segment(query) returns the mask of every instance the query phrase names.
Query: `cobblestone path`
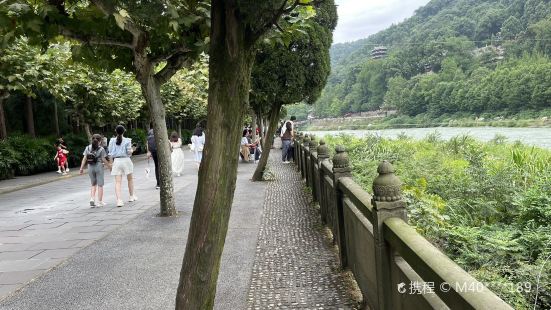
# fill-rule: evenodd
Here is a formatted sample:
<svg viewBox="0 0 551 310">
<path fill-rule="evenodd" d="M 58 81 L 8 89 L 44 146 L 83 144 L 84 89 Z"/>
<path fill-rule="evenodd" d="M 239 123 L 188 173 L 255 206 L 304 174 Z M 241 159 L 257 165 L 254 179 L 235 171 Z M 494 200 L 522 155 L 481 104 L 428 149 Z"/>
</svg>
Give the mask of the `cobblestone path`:
<svg viewBox="0 0 551 310">
<path fill-rule="evenodd" d="M 356 304 L 350 296 L 349 288 L 343 277 L 338 271 L 338 257 L 331 251 L 329 241 L 324 238 L 318 211 L 310 205 L 311 195 L 304 190 L 304 184 L 294 164 L 285 164 L 281 162 L 280 150 L 273 149 L 268 164 L 275 177 L 275 181 L 269 182 L 264 203 L 264 213 L 259 234 L 248 297 L 248 309 L 353 309 Z"/>
</svg>

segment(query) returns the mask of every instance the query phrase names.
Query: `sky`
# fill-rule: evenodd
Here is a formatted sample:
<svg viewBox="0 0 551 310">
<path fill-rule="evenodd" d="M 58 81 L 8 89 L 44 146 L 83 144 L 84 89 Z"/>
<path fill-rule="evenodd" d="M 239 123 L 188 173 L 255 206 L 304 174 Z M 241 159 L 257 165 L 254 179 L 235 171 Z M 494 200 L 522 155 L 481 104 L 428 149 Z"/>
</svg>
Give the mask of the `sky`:
<svg viewBox="0 0 551 310">
<path fill-rule="evenodd" d="M 340 43 L 353 41 L 364 38 L 388 27 L 394 23 L 398 23 L 402 21 L 406 18 L 412 16 L 415 10 L 429 2 L 429 0 L 334 0 L 338 7 L 338 25 L 334 32 L 333 39 L 333 43 Z"/>
</svg>

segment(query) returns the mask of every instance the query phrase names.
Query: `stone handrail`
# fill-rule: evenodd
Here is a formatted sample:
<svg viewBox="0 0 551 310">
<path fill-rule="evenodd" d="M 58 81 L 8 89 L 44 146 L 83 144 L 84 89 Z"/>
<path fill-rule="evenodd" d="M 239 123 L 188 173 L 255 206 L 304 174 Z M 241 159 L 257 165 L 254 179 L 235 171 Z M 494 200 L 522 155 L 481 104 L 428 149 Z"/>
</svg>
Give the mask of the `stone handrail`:
<svg viewBox="0 0 551 310">
<path fill-rule="evenodd" d="M 330 161 L 328 148 L 323 140 L 318 142 L 315 137 L 300 133 L 294 139 L 294 155 L 296 166 L 307 186 L 311 188 L 314 201 L 319 203 L 322 222 L 329 227 L 333 235 L 333 242 L 338 246 L 341 266 L 351 270 L 363 294 L 365 307 L 375 309 L 513 309 L 509 305 L 464 270 L 429 242 L 407 223 L 407 206 L 402 197 L 401 184 L 390 162 L 384 161 L 378 167 L 379 176 L 373 182 L 373 197 L 363 190 L 352 178 L 347 154 L 343 146 L 336 146 L 334 157 Z"/>
</svg>

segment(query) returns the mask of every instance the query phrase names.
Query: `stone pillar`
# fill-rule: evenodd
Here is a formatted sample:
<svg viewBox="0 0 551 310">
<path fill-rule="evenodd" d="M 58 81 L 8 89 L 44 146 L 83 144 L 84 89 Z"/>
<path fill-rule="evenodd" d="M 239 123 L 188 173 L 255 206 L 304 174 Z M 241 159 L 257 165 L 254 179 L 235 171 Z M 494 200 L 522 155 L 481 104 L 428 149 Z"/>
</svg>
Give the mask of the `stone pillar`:
<svg viewBox="0 0 551 310">
<path fill-rule="evenodd" d="M 302 143 L 303 143 L 304 135 L 301 131 L 298 136 L 298 139 L 296 144 L 295 145 L 295 162 L 297 166 L 297 170 L 300 172 L 302 170 L 301 163 Z"/>
<path fill-rule="evenodd" d="M 329 152 L 324 140 L 322 138 L 318 147 L 317 146 L 317 151 L 319 175 L 317 187 L 319 189 L 317 193 L 318 197 L 317 197 L 320 207 L 320 212 L 321 218 L 323 223 L 327 223 L 327 205 L 328 205 L 326 192 L 325 181 L 325 173 L 323 169 L 323 163 L 329 160 Z"/>
<path fill-rule="evenodd" d="M 334 212 L 336 221 L 335 234 L 336 243 L 339 247 L 340 260 L 342 269 L 348 265 L 347 258 L 346 238 L 344 224 L 344 203 L 343 201 L 344 197 L 343 193 L 339 189 L 339 182 L 341 178 L 351 177 L 351 169 L 349 166 L 349 159 L 344 147 L 340 145 L 335 148 L 336 152 L 335 156 L 333 158 L 333 174 L 334 196 L 335 198 L 334 203 L 335 209 L 329 212 Z"/>
<path fill-rule="evenodd" d="M 309 181 L 308 185 L 310 186 L 312 190 L 312 194 L 314 201 L 317 201 L 317 184 L 316 179 L 319 179 L 318 170 L 317 171 L 316 167 L 318 164 L 317 155 L 317 151 L 318 143 L 315 136 L 312 136 L 311 139 L 309 146 L 310 150 L 310 163 L 308 171 L 309 175 Z"/>
<path fill-rule="evenodd" d="M 297 151 L 299 147 L 298 145 L 299 145 L 300 132 L 298 131 L 296 131 L 294 136 L 293 139 L 293 161 L 296 165 L 297 163 Z"/>
<path fill-rule="evenodd" d="M 302 178 L 305 179 L 306 177 L 306 173 L 307 165 L 306 167 L 307 162 L 306 157 L 307 159 L 309 148 L 310 136 L 307 134 L 306 134 L 303 140 L 302 150 L 301 155 L 301 163 L 302 167 L 301 172 Z"/>
<path fill-rule="evenodd" d="M 387 161 L 383 161 L 379 166 L 377 170 L 379 174 L 373 181 L 373 196 L 372 201 L 374 221 L 373 226 L 375 242 L 376 266 L 378 293 L 378 299 L 379 309 L 393 309 L 392 300 L 392 294 L 395 287 L 392 286 L 391 275 L 391 264 L 394 256 L 384 239 L 383 230 L 383 223 L 386 218 L 397 217 L 407 221 L 406 204 L 402 196 L 401 187 L 402 183 L 394 173 L 396 169 Z"/>
</svg>

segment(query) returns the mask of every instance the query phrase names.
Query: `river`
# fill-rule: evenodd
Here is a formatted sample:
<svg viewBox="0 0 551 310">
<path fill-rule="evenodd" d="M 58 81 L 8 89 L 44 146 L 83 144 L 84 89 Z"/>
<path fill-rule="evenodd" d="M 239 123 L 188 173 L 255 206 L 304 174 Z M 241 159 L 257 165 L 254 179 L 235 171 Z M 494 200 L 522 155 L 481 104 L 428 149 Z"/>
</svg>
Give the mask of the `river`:
<svg viewBox="0 0 551 310">
<path fill-rule="evenodd" d="M 434 128 L 419 128 L 397 129 L 371 130 L 351 130 L 329 131 L 308 131 L 318 137 L 322 137 L 326 135 L 337 135 L 343 133 L 361 137 L 370 134 L 375 134 L 387 138 L 394 138 L 403 133 L 410 137 L 417 139 L 421 139 L 434 132 L 438 132 L 442 139 L 448 140 L 453 137 L 466 134 L 482 141 L 488 141 L 494 138 L 498 134 L 506 137 L 508 142 L 513 142 L 518 140 L 525 144 L 537 146 L 551 149 L 551 128 L 511 128 L 489 127 L 436 127 Z"/>
</svg>

